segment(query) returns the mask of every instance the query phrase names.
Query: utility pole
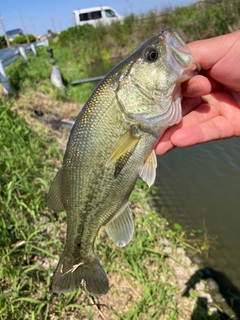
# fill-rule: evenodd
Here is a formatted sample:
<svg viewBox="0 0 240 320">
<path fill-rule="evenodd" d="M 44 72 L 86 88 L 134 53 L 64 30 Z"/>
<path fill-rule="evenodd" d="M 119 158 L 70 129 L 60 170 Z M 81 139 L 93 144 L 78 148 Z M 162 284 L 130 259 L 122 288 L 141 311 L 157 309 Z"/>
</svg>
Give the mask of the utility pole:
<svg viewBox="0 0 240 320">
<path fill-rule="evenodd" d="M 1 16 L 0 18 L 0 24 L 1 24 L 5 39 L 8 47 L 10 48 L 10 45 L 9 40 L 6 33 L 4 25 L 2 18 Z"/>
<path fill-rule="evenodd" d="M 19 12 L 20 17 L 22 24 L 23 29 L 27 40 L 27 43 L 30 43 L 28 35 L 26 29 L 22 16 L 20 10 L 18 10 Z"/>
</svg>

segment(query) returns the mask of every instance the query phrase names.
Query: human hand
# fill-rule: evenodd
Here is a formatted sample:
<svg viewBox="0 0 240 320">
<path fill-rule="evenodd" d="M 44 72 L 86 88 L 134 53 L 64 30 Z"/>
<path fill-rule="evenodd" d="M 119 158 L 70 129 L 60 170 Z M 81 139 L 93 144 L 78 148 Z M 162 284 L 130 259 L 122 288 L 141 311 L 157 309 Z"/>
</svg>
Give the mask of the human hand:
<svg viewBox="0 0 240 320">
<path fill-rule="evenodd" d="M 157 155 L 163 154 L 175 147 L 184 147 L 219 139 L 229 138 L 235 136 L 240 136 L 240 70 L 237 63 L 240 59 L 240 31 L 226 35 L 217 37 L 210 39 L 193 42 L 188 45 L 195 57 L 202 67 L 200 74 L 195 76 L 182 84 L 183 97 L 182 104 L 183 119 L 180 123 L 173 126 L 166 131 L 155 147 Z"/>
</svg>

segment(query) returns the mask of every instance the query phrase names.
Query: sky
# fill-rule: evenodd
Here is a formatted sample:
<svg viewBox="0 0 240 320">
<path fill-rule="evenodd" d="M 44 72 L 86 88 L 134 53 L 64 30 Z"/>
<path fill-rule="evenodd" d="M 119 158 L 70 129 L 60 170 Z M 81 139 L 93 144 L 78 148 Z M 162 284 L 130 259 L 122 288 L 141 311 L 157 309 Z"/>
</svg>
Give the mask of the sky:
<svg viewBox="0 0 240 320">
<path fill-rule="evenodd" d="M 132 13 L 136 15 L 144 14 L 152 10 L 156 10 L 161 11 L 169 7 L 186 6 L 197 1 L 195 0 L 148 0 L 150 1 L 142 0 L 111 0 L 103 0 L 105 1 L 93 0 L 84 1 L 78 0 L 1 0 L 0 9 L 0 15 L 6 31 L 19 28 L 24 31 L 23 23 L 25 25 L 25 29 L 28 34 L 33 34 L 39 36 L 47 33 L 49 29 L 58 33 L 70 27 L 74 26 L 74 16 L 72 12 L 75 10 L 104 5 L 105 6 L 109 6 L 116 10 L 121 15 L 126 16 Z M 0 25 L 0 35 L 3 35 L 3 31 Z"/>
</svg>

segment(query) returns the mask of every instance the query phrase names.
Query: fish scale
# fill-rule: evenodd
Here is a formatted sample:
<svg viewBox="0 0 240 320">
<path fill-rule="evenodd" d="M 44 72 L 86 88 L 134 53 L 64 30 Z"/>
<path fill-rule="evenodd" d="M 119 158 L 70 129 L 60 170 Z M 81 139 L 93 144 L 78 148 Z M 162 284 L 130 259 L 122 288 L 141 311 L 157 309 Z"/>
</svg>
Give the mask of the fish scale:
<svg viewBox="0 0 240 320">
<path fill-rule="evenodd" d="M 110 72 L 100 83 L 93 93 L 80 113 L 71 132 L 62 165 L 50 188 L 47 200 L 48 207 L 56 211 L 67 211 L 67 231 L 66 244 L 53 277 L 52 290 L 57 293 L 64 293 L 73 291 L 79 288 L 92 295 L 102 295 L 108 292 L 108 279 L 93 250 L 94 242 L 99 230 L 103 226 L 111 239 L 119 246 L 125 246 L 133 236 L 134 226 L 128 199 L 140 175 L 150 185 L 154 182 L 156 167 L 156 157 L 153 148 L 160 137 L 168 127 L 181 120 L 181 106 L 180 83 L 197 73 L 199 68 L 191 53 L 174 30 L 168 27 L 158 36 L 148 40 L 138 49 Z"/>
</svg>

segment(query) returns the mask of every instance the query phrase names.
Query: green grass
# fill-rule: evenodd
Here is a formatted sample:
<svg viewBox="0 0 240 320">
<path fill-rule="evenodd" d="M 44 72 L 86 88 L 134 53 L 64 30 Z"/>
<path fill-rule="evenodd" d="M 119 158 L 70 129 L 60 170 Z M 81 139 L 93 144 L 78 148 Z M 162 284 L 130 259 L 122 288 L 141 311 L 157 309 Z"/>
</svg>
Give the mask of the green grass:
<svg viewBox="0 0 240 320">
<path fill-rule="evenodd" d="M 199 2 L 194 5 L 186 7 L 180 7 L 173 10 L 169 10 L 164 17 L 163 21 L 166 25 L 170 25 L 174 26 L 176 30 L 180 33 L 184 40 L 188 42 L 195 40 L 212 37 L 228 33 L 239 29 L 240 4 L 240 0 L 228 1 L 229 0 L 215 1 L 208 0 L 203 2 Z"/>
<path fill-rule="evenodd" d="M 1 226 L 0 230 L 1 248 L 1 267 L 0 271 L 1 285 L 1 312 L 5 315 L 4 319 L 11 318 L 16 319 L 15 314 L 19 313 L 18 309 L 20 305 L 25 305 L 20 312 L 22 318 L 24 316 L 24 312 L 28 312 L 28 304 L 34 305 L 36 310 L 36 315 L 41 312 L 43 305 L 41 300 L 36 299 L 37 291 L 42 290 L 41 280 L 48 281 L 41 263 L 49 257 L 54 257 L 49 247 L 54 240 L 47 231 L 52 225 L 54 218 L 49 215 L 45 208 L 44 198 L 53 167 L 52 160 L 59 157 L 59 152 L 56 144 L 50 143 L 51 147 L 47 149 L 47 144 L 49 144 L 49 139 L 41 138 L 29 130 L 25 122 L 16 114 L 11 112 L 8 106 L 1 101 L 0 108 L 0 116 L 1 128 L 0 139 L 0 207 L 1 215 L 0 222 Z"/>
<path fill-rule="evenodd" d="M 26 91 L 30 88 L 35 91 L 41 92 L 49 95 L 53 100 L 66 101 L 85 102 L 91 93 L 95 85 L 91 83 L 86 83 L 81 85 L 81 89 L 77 86 L 73 86 L 69 84 L 72 81 L 82 79 L 87 77 L 87 73 L 86 68 L 83 63 L 79 59 L 75 59 L 74 54 L 69 47 L 65 48 L 61 48 L 58 46 L 54 46 L 54 54 L 57 64 L 60 68 L 65 88 L 64 92 L 55 87 L 50 81 L 50 77 L 52 69 L 52 65 L 50 64 L 50 60 L 45 47 L 38 47 L 37 50 L 38 56 L 36 57 L 32 54 L 28 54 L 28 63 L 24 63 L 22 59 L 19 59 L 5 69 L 14 97 L 18 97 L 20 93 Z"/>
<path fill-rule="evenodd" d="M 16 94 L 21 90 L 31 87 L 35 90 L 42 90 L 45 89 L 46 91 L 49 86 L 49 81 L 51 70 L 51 66 L 48 62 L 46 48 L 44 47 L 37 47 L 38 57 L 36 57 L 32 54 L 28 54 L 27 56 L 29 63 L 24 63 L 22 59 L 19 59 L 12 64 L 7 67 L 6 71 L 11 87 Z"/>
<path fill-rule="evenodd" d="M 99 317 L 99 312 L 108 313 L 107 319 L 150 319 L 159 319 L 160 315 L 166 315 L 170 319 L 178 319 L 178 311 L 176 302 L 173 298 L 176 291 L 176 284 L 170 285 L 172 274 L 163 251 L 162 237 L 168 237 L 166 222 L 149 209 L 143 211 L 143 204 L 150 195 L 148 190 L 142 182 L 138 183 L 131 197 L 132 207 L 135 218 L 135 235 L 131 243 L 123 249 L 117 248 L 102 231 L 96 242 L 95 249 L 105 270 L 108 274 L 111 288 L 107 298 L 102 302 L 108 306 L 108 310 L 99 311 L 90 298 L 80 291 L 60 297 L 52 294 L 50 289 L 51 277 L 63 248 L 65 239 L 66 219 L 65 213 L 56 215 L 46 209 L 45 200 L 47 189 L 62 156 L 55 142 L 40 127 L 37 134 L 30 130 L 24 120 L 11 110 L 11 103 L 0 102 L 0 125 L 2 129 L 0 135 L 0 209 L 1 213 L 0 222 L 0 253 L 1 257 L 0 280 L 0 319 L 64 319 L 71 314 L 76 319 L 95 319 Z M 122 304 L 116 302 L 120 298 L 126 301 L 127 309 L 122 311 Z M 126 293 L 123 284 L 128 283 L 129 288 Z M 176 237 L 181 238 L 180 232 Z"/>
</svg>

